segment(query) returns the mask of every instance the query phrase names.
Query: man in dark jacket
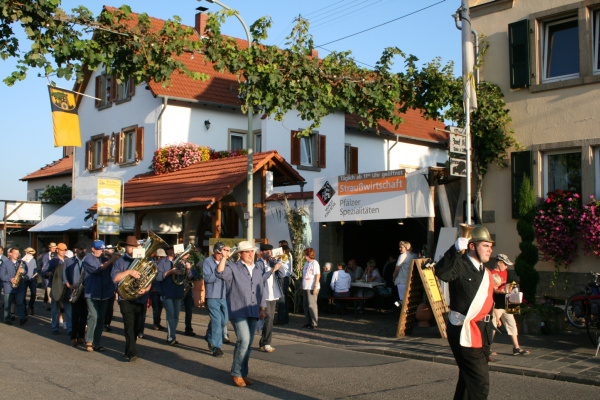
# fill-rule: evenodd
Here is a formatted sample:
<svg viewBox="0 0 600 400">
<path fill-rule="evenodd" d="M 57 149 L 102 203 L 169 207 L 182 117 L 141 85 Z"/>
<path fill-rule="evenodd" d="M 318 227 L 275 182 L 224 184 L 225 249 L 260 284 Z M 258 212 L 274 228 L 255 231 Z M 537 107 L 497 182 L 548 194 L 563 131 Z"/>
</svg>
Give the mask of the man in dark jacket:
<svg viewBox="0 0 600 400">
<path fill-rule="evenodd" d="M 450 309 L 448 316 L 447 337 L 459 369 L 459 377 L 455 392 L 454 399 L 487 399 L 489 387 L 488 355 L 493 333 L 492 315 L 493 311 L 493 285 L 491 274 L 484 265 L 491 258 L 493 242 L 486 227 L 475 227 L 471 233 L 470 239 L 461 237 L 445 254 L 435 267 L 435 273 L 440 279 L 449 283 Z"/>
</svg>

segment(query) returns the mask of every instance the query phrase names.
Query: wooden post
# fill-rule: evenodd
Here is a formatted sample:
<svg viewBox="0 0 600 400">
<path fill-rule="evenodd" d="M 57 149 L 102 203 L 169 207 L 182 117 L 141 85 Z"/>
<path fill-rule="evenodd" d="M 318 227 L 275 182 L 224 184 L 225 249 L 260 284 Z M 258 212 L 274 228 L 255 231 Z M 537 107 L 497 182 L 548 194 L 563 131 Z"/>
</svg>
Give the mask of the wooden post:
<svg viewBox="0 0 600 400">
<path fill-rule="evenodd" d="M 212 217 L 212 227 L 213 237 L 218 238 L 222 237 L 221 236 L 222 214 L 222 205 L 220 201 L 216 203 L 215 211 L 215 213 Z"/>
<path fill-rule="evenodd" d="M 265 165 L 261 171 L 261 203 L 262 207 L 260 216 L 261 220 L 260 237 L 262 238 L 266 238 L 266 180 L 267 166 Z"/>
<path fill-rule="evenodd" d="M 146 214 L 142 212 L 136 212 L 135 215 L 135 236 L 138 240 L 141 239 L 141 228 L 144 217 L 145 219 Z"/>
</svg>

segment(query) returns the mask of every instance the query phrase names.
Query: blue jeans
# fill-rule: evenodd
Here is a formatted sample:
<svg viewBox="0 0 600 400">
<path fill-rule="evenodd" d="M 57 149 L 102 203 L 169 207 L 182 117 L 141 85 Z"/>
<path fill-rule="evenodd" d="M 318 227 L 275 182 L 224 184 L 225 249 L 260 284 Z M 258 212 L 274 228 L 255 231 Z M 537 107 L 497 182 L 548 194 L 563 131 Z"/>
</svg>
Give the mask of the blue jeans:
<svg viewBox="0 0 600 400">
<path fill-rule="evenodd" d="M 290 284 L 290 276 L 285 276 L 282 281 L 282 287 L 283 293 L 281 297 L 279 298 L 277 306 L 278 322 L 285 324 L 289 323 L 289 312 L 287 302 L 287 296 Z"/>
<path fill-rule="evenodd" d="M 86 338 L 86 343 L 91 343 L 95 347 L 100 346 L 100 342 L 103 330 L 104 319 L 109 299 L 101 300 L 86 298 L 88 309 L 88 314 Z"/>
<path fill-rule="evenodd" d="M 60 302 L 56 302 L 51 294 L 51 325 L 52 331 L 59 332 L 59 322 L 60 306 Z M 72 304 L 67 300 L 63 301 L 62 303 L 64 310 L 64 315 L 67 328 L 67 331 L 70 335 L 72 328 Z"/>
<path fill-rule="evenodd" d="M 171 299 L 163 298 L 163 305 L 166 312 L 167 326 L 167 341 L 176 340 L 176 330 L 179 318 L 182 300 L 181 298 L 177 299 Z"/>
<path fill-rule="evenodd" d="M 248 364 L 251 352 L 251 348 L 258 319 L 254 318 L 235 318 L 237 319 L 231 319 L 232 326 L 233 325 L 237 340 L 234 351 L 231 372 L 231 376 L 242 377 L 248 377 Z"/>
<path fill-rule="evenodd" d="M 9 321 L 10 307 L 13 300 L 16 304 L 17 315 L 20 320 L 25 318 L 25 312 L 24 301 L 25 291 L 23 288 L 19 288 L 20 290 L 16 292 L 10 293 L 4 293 L 4 320 L 5 322 Z"/>
<path fill-rule="evenodd" d="M 221 348 L 223 343 L 223 337 L 226 332 L 228 317 L 228 313 L 226 301 L 225 299 L 206 299 L 210 320 L 206 333 L 206 337 L 210 344 L 215 348 Z"/>
</svg>

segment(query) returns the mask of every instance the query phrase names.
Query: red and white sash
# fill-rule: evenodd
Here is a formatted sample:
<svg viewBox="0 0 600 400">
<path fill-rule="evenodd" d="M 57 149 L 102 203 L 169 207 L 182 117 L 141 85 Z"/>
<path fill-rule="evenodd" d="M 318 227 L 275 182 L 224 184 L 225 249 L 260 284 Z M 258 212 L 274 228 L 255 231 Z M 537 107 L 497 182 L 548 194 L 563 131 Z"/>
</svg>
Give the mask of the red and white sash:
<svg viewBox="0 0 600 400">
<path fill-rule="evenodd" d="M 478 348 L 482 348 L 482 338 L 480 330 L 476 323 L 484 319 L 489 313 L 493 305 L 493 284 L 492 277 L 488 270 L 484 266 L 484 276 L 475 296 L 466 314 L 460 336 L 460 345 L 464 347 Z"/>
</svg>

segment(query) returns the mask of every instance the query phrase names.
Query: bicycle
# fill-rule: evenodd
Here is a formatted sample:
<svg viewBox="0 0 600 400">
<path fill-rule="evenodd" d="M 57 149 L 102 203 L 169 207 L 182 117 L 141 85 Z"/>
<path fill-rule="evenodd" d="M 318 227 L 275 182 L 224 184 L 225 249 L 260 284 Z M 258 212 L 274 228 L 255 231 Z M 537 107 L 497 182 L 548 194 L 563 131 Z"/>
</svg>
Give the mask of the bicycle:
<svg viewBox="0 0 600 400">
<path fill-rule="evenodd" d="M 600 273 L 590 272 L 591 279 L 584 292 L 572 295 L 567 301 L 565 309 L 566 318 L 571 325 L 579 329 L 585 328 L 593 345 L 597 347 L 597 355 L 600 348 Z"/>
</svg>

